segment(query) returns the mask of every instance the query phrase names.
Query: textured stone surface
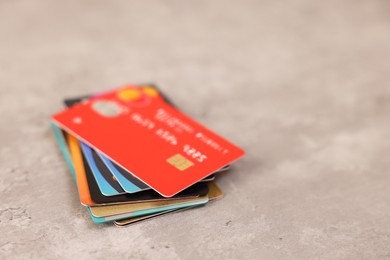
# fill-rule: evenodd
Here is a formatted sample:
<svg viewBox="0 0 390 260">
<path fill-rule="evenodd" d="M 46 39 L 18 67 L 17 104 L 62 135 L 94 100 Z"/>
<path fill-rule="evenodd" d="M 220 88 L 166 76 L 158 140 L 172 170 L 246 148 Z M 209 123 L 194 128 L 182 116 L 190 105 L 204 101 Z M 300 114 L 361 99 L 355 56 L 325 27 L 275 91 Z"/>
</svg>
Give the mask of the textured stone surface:
<svg viewBox="0 0 390 260">
<path fill-rule="evenodd" d="M 389 203 L 390 161 L 389 117 L 390 101 L 390 2 L 386 0 L 274 1 L 178 1 L 56 1 L 0 0 L 0 258 L 121 259 L 125 258 L 148 259 L 390 259 L 390 207 Z M 226 193 L 225 199 L 199 209 L 168 216 L 122 229 L 109 225 L 94 225 L 79 202 L 76 189 L 66 165 L 59 152 L 48 124 L 50 114 L 61 110 L 61 98 L 100 91 L 129 82 L 155 82 L 170 95 L 184 111 L 246 149 L 248 154 L 231 172 L 221 175 L 217 182 Z"/>
</svg>

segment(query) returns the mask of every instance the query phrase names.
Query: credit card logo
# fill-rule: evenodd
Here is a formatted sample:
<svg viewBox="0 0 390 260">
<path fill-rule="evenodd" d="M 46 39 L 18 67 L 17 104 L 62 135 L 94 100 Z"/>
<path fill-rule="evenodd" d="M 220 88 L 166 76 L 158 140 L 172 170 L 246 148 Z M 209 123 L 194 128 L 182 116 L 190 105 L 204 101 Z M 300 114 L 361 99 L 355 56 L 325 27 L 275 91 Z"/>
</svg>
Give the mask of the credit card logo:
<svg viewBox="0 0 390 260">
<path fill-rule="evenodd" d="M 107 117 L 115 117 L 120 115 L 122 111 L 121 106 L 117 103 L 113 101 L 107 101 L 101 100 L 103 101 L 97 101 L 92 104 L 93 111 L 94 111 L 102 116 Z"/>
</svg>

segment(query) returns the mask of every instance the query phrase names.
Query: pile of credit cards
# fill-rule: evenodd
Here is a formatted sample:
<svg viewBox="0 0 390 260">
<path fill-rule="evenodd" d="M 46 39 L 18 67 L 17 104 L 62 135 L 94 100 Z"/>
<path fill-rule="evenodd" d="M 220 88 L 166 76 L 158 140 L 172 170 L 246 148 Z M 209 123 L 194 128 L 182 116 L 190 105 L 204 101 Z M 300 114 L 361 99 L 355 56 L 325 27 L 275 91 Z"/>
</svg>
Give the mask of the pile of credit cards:
<svg viewBox="0 0 390 260">
<path fill-rule="evenodd" d="M 63 155 L 77 184 L 81 204 L 86 206 L 90 216 L 95 223 L 113 222 L 118 226 L 123 226 L 158 216 L 204 205 L 211 201 L 222 197 L 223 193 L 214 182 L 215 174 L 229 169 L 231 163 L 244 155 L 244 151 L 200 124 L 181 112 L 158 88 L 152 85 L 128 85 L 103 93 L 64 100 L 66 109 L 52 116 L 52 128 Z"/>
</svg>

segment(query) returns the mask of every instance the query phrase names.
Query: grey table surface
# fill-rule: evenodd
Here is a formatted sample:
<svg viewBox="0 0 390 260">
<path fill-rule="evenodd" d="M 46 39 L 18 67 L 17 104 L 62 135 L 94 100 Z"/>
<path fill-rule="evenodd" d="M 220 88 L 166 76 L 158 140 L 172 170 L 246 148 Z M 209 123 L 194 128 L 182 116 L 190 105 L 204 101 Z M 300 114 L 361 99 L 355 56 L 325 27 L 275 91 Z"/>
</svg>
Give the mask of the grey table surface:
<svg viewBox="0 0 390 260">
<path fill-rule="evenodd" d="M 274 1 L 259 0 L 255 1 L 56 1 L 0 0 L 0 258 L 99 259 L 390 259 L 390 159 L 389 117 L 390 99 L 390 2 L 386 0 Z M 62 109 L 61 100 L 65 97 L 97 92 L 134 82 L 155 82 L 188 114 L 247 150 L 247 156 L 236 163 L 234 169 L 218 178 L 217 182 L 226 194 L 224 199 L 196 210 L 170 215 L 122 229 L 109 225 L 95 225 L 79 202 L 77 191 L 49 127 L 50 115 Z"/>
</svg>

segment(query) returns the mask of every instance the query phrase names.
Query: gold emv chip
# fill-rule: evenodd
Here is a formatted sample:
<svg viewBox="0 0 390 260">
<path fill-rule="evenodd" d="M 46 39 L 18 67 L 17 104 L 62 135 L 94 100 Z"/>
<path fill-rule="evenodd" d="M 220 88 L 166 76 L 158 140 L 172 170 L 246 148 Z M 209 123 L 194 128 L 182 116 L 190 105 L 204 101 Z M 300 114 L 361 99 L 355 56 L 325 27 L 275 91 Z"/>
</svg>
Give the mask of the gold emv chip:
<svg viewBox="0 0 390 260">
<path fill-rule="evenodd" d="M 183 171 L 190 167 L 194 165 L 194 163 L 187 159 L 183 156 L 179 154 L 177 154 L 167 159 L 167 162 L 176 168 L 181 171 Z"/>
</svg>

